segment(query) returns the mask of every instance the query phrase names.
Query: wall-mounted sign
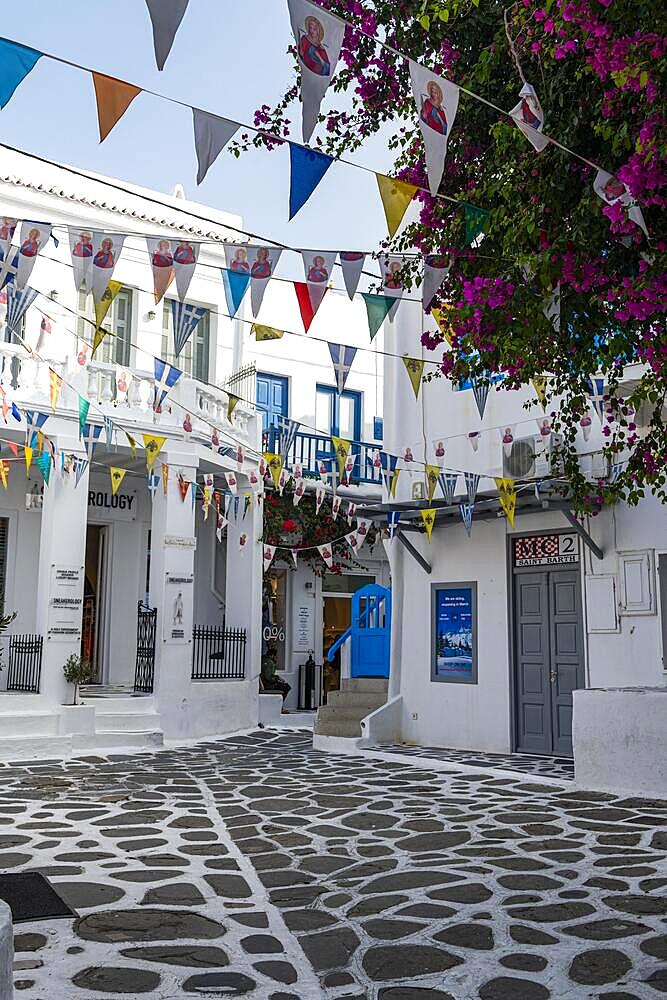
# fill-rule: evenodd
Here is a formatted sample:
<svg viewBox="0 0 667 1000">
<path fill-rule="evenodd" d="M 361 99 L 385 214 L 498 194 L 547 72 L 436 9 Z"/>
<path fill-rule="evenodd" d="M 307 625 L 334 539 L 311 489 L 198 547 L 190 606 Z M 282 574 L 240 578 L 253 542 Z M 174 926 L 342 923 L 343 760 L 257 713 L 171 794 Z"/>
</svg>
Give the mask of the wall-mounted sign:
<svg viewBox="0 0 667 1000">
<path fill-rule="evenodd" d="M 54 566 L 52 570 L 51 583 L 51 595 L 49 600 L 47 633 L 50 639 L 76 641 L 80 640 L 81 630 L 83 596 L 82 592 L 83 576 L 83 571 L 81 567 Z"/>
<path fill-rule="evenodd" d="M 265 641 L 269 641 L 284 642 L 285 636 L 284 627 L 279 624 L 275 623 L 270 625 L 266 625 L 263 630 L 263 637 Z"/>
<path fill-rule="evenodd" d="M 432 584 L 432 637 L 431 680 L 475 684 L 477 680 L 477 609 L 476 605 L 477 589 L 475 583 Z"/>
<path fill-rule="evenodd" d="M 294 621 L 295 625 L 294 632 L 294 644 L 293 648 L 295 652 L 305 652 L 314 649 L 313 608 L 306 605 L 300 605 L 295 610 Z"/>
<path fill-rule="evenodd" d="M 137 491 L 119 491 L 113 496 L 110 489 L 101 489 L 89 488 L 88 493 L 88 518 L 89 522 L 132 521 L 136 520 L 137 500 Z"/>
<path fill-rule="evenodd" d="M 163 607 L 163 637 L 166 642 L 177 643 L 186 643 L 191 640 L 193 625 L 193 574 L 167 572 L 165 580 L 165 597 Z"/>
<path fill-rule="evenodd" d="M 577 563 L 579 559 L 579 551 L 578 536 L 574 533 L 548 533 L 536 535 L 515 537 L 512 540 L 515 567 L 545 566 Z"/>
<path fill-rule="evenodd" d="M 195 537 L 180 536 L 172 535 L 164 535 L 164 543 L 165 547 L 170 547 L 192 549 L 196 549 L 197 542 Z"/>
</svg>

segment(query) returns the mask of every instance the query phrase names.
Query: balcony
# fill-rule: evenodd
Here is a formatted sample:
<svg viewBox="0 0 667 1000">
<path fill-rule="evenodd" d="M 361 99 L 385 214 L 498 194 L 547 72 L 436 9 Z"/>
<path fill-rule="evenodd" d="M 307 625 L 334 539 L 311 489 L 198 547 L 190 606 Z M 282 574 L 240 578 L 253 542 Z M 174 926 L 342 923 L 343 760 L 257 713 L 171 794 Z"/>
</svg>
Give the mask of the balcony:
<svg viewBox="0 0 667 1000">
<path fill-rule="evenodd" d="M 335 463 L 334 448 L 330 437 L 298 431 L 291 446 L 283 459 L 286 466 L 291 469 L 297 462 L 302 466 L 304 477 L 315 478 L 319 477 L 319 463 L 323 461 L 327 463 L 327 472 Z M 381 445 L 377 443 L 353 442 L 349 453 L 356 458 L 350 479 L 351 484 L 370 484 L 379 485 L 381 481 L 381 469 L 374 467 L 373 460 Z M 263 434 L 263 451 L 282 454 L 281 439 L 281 430 L 271 425 Z"/>
</svg>

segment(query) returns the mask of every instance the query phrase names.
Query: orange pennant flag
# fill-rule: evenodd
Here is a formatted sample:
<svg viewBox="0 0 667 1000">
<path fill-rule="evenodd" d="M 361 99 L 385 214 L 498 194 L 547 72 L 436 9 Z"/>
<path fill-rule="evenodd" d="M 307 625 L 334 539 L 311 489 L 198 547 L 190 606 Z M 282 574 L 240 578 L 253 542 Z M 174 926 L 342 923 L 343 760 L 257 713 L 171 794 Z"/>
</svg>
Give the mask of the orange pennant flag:
<svg viewBox="0 0 667 1000">
<path fill-rule="evenodd" d="M 49 369 L 50 397 L 51 407 L 56 410 L 58 400 L 63 379 L 60 375 L 50 368 Z"/>
<path fill-rule="evenodd" d="M 92 72 L 97 104 L 100 139 L 101 143 L 120 119 L 136 96 L 141 93 L 141 89 L 118 79 L 96 72 Z"/>
</svg>

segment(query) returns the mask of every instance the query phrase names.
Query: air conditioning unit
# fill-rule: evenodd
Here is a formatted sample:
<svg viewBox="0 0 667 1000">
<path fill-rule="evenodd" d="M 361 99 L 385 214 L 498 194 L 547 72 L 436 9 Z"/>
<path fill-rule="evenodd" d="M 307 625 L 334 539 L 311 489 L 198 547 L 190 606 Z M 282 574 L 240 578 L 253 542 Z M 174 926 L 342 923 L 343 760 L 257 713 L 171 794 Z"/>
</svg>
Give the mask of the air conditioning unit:
<svg viewBox="0 0 667 1000">
<path fill-rule="evenodd" d="M 557 450 L 562 441 L 562 435 L 552 434 L 548 437 L 538 435 L 516 439 L 512 444 L 508 455 L 503 449 L 503 477 L 517 480 L 536 479 L 557 473 L 552 453 Z"/>
</svg>

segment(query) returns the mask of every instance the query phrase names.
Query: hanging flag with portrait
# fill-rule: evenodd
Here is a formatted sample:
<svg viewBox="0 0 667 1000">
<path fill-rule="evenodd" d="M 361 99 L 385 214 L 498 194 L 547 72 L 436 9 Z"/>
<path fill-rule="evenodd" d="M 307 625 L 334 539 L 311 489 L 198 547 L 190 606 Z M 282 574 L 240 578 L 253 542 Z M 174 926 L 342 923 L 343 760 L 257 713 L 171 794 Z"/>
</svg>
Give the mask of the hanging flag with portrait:
<svg viewBox="0 0 667 1000">
<path fill-rule="evenodd" d="M 123 247 L 125 238 L 124 234 L 97 231 L 93 231 L 92 238 L 93 247 L 92 270 L 92 292 L 95 303 L 99 303 L 103 298 L 105 292 L 111 280 Z"/>
<path fill-rule="evenodd" d="M 519 94 L 519 101 L 510 113 L 520 131 L 524 134 L 536 151 L 540 152 L 544 150 L 548 144 L 548 139 L 542 135 L 544 124 L 544 116 L 539 99 L 532 85 L 524 83 Z"/>
<path fill-rule="evenodd" d="M 378 259 L 381 271 L 381 277 L 382 281 L 381 292 L 383 296 L 396 300 L 389 309 L 388 314 L 389 319 L 393 320 L 399 305 L 400 299 L 405 291 L 403 282 L 402 271 L 407 259 L 402 256 L 380 254 Z"/>
<path fill-rule="evenodd" d="M 345 29 L 345 23 L 334 17 L 321 7 L 303 0 L 287 0 L 293 34 L 295 39 L 301 79 L 302 119 L 302 133 L 304 141 L 308 143 L 316 125 L 321 103 L 332 79 L 340 53 Z"/>
<path fill-rule="evenodd" d="M 615 176 L 601 169 L 597 173 L 593 183 L 595 192 L 608 206 L 620 202 L 627 210 L 629 219 L 641 228 L 648 238 L 648 232 L 644 218 L 640 208 L 630 194 L 625 184 Z"/>
<path fill-rule="evenodd" d="M 37 256 L 44 248 L 50 237 L 52 228 L 50 224 L 25 221 L 21 223 L 20 230 L 17 267 L 14 281 L 18 289 L 23 289 L 30 277 Z"/>
<path fill-rule="evenodd" d="M 321 251 L 301 250 L 304 267 L 304 272 L 312 308 L 313 318 L 316 313 L 322 301 L 327 289 L 327 285 L 330 280 L 336 256 L 336 251 Z"/>
<path fill-rule="evenodd" d="M 424 144 L 426 165 L 431 195 L 435 197 L 439 189 L 443 173 L 447 150 L 447 143 L 456 116 L 459 99 L 459 88 L 451 82 L 436 75 L 431 71 L 410 59 L 409 66 L 412 89 L 419 117 L 419 123 Z"/>
<path fill-rule="evenodd" d="M 88 292 L 92 290 L 93 237 L 92 231 L 80 226 L 68 226 L 68 233 L 73 276 L 76 290 Z"/>
<path fill-rule="evenodd" d="M 433 254 L 424 255 L 423 263 L 424 269 L 423 273 L 422 292 L 422 305 L 424 310 L 428 309 L 435 295 L 441 287 L 449 272 L 451 264 L 449 259 L 445 255 Z"/>
<path fill-rule="evenodd" d="M 154 284 L 154 297 L 156 305 L 160 302 L 174 278 L 174 259 L 171 240 L 163 237 L 146 237 L 150 262 Z"/>
</svg>

